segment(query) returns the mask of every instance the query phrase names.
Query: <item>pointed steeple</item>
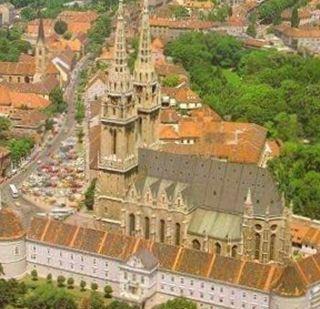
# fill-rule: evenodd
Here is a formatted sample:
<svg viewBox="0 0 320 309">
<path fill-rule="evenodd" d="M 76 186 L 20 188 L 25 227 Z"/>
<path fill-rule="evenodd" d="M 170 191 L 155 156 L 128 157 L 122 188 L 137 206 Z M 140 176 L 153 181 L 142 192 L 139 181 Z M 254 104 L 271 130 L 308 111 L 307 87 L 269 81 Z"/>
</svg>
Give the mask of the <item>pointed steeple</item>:
<svg viewBox="0 0 320 309">
<path fill-rule="evenodd" d="M 125 31 L 125 25 L 123 13 L 123 1 L 121 0 L 119 2 L 115 35 L 115 39 L 113 55 L 113 60 L 109 71 L 108 82 L 108 90 L 110 94 L 115 94 L 133 92 L 132 78 L 131 77 L 127 62 L 126 42 Z"/>
<path fill-rule="evenodd" d="M 41 14 L 40 16 L 39 23 L 38 32 L 37 43 L 41 42 L 44 43 L 45 41 L 45 35 L 43 21 Z"/>
<path fill-rule="evenodd" d="M 140 34 L 139 47 L 137 59 L 135 65 L 135 69 L 134 76 L 135 82 L 138 82 L 142 84 L 152 83 L 157 82 L 157 78 L 155 72 L 154 65 L 152 59 L 151 38 L 149 21 L 149 17 L 148 0 L 143 0 L 143 9 L 141 21 Z"/>
<path fill-rule="evenodd" d="M 244 214 L 248 216 L 252 216 L 253 214 L 253 206 L 252 199 L 251 188 L 249 187 L 247 192 L 246 199 L 244 205 L 245 206 L 244 210 Z"/>
</svg>

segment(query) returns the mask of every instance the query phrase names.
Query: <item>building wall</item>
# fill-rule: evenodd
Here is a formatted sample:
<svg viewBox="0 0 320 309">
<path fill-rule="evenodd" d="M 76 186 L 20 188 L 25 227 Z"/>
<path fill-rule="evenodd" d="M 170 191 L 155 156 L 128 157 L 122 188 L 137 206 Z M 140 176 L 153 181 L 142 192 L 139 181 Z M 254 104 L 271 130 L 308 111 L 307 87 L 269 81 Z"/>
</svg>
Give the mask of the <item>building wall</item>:
<svg viewBox="0 0 320 309">
<path fill-rule="evenodd" d="M 27 250 L 28 272 L 35 268 L 41 277 L 46 277 L 50 272 L 54 278 L 61 275 L 74 278 L 76 285 L 83 279 L 87 284 L 88 288 L 92 282 L 97 283 L 100 290 L 107 284 L 111 285 L 114 291 L 113 296 L 129 301 L 138 303 L 144 302 L 147 308 L 151 308 L 156 304 L 172 298 L 183 296 L 197 303 L 202 308 L 248 308 L 264 309 L 269 308 L 270 297 L 268 293 L 263 293 L 257 290 L 252 290 L 239 286 L 234 286 L 185 274 L 174 273 L 156 268 L 150 271 L 132 266 L 128 262 L 124 262 L 106 257 L 78 251 L 42 244 L 28 240 L 27 243 Z M 124 288 L 133 282 L 139 291 L 144 293 L 139 293 L 140 297 L 134 297 Z M 276 304 L 287 301 L 286 299 L 276 300 L 272 302 Z"/>
<path fill-rule="evenodd" d="M 21 239 L 9 241 L 0 241 L 0 262 L 3 267 L 4 271 L 4 278 L 21 278 L 25 274 L 26 268 L 26 252 L 25 239 L 21 237 Z"/>
</svg>

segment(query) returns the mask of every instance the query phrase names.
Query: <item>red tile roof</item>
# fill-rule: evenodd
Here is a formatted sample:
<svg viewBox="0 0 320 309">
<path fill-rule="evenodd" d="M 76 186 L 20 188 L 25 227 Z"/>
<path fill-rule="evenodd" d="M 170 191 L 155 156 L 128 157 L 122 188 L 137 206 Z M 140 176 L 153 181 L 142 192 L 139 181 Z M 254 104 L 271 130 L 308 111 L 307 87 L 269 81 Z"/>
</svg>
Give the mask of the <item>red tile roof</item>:
<svg viewBox="0 0 320 309">
<path fill-rule="evenodd" d="M 204 21 L 192 19 L 175 20 L 173 19 L 163 18 L 154 16 L 150 16 L 150 26 L 152 27 L 156 26 L 157 27 L 166 27 L 180 29 L 201 30 L 208 30 L 214 27 L 215 23 L 208 21 Z"/>
<path fill-rule="evenodd" d="M 25 234 L 21 221 L 17 214 L 12 210 L 8 208 L 4 208 L 0 210 L 0 241 L 17 239 L 23 237 Z"/>
<path fill-rule="evenodd" d="M 286 296 L 300 296 L 305 294 L 308 287 L 320 282 L 320 254 L 296 261 L 291 262 L 285 266 L 277 264 L 263 264 L 211 254 L 186 248 L 163 244 L 119 234 L 113 234 L 106 231 L 94 230 L 44 218 L 34 217 L 27 235 L 28 240 L 38 242 L 53 246 L 61 246 L 102 255 L 124 261 L 143 248 L 151 252 L 158 260 L 161 269 L 219 281 L 267 292 L 272 292 Z M 8 224 L 1 225 L 7 228 Z"/>
</svg>

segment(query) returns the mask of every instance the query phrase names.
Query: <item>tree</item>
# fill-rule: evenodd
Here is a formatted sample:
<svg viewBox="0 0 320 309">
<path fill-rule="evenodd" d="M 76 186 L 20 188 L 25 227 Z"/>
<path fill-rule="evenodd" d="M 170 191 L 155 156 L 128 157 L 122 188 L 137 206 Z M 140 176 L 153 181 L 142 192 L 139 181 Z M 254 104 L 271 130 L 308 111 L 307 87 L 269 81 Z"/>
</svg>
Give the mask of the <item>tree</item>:
<svg viewBox="0 0 320 309">
<path fill-rule="evenodd" d="M 60 275 L 57 277 L 57 286 L 60 287 L 64 287 L 65 280 L 66 280 L 64 276 Z"/>
<path fill-rule="evenodd" d="M 69 277 L 67 281 L 68 289 L 73 289 L 74 287 L 74 280 L 71 276 L 70 279 Z"/>
<path fill-rule="evenodd" d="M 46 278 L 48 283 L 52 283 L 52 275 L 50 272 L 47 276 L 47 278 Z"/>
<path fill-rule="evenodd" d="M 30 138 L 22 138 L 18 139 L 11 139 L 8 144 L 10 152 L 11 152 L 11 158 L 14 163 L 19 163 L 23 157 L 27 156 L 31 151 L 34 145 L 34 141 Z"/>
<path fill-rule="evenodd" d="M 256 24 L 254 22 L 250 22 L 248 27 L 246 31 L 247 34 L 252 37 L 255 38 L 257 34 L 256 28 Z"/>
<path fill-rule="evenodd" d="M 298 28 L 299 26 L 300 21 L 299 17 L 298 8 L 296 5 L 293 9 L 291 17 L 291 27 L 293 27 Z"/>
<path fill-rule="evenodd" d="M 104 301 L 102 297 L 96 292 L 92 292 L 89 299 L 90 303 L 90 309 L 101 309 L 105 308 Z"/>
<path fill-rule="evenodd" d="M 85 281 L 81 280 L 80 285 L 81 291 L 85 291 L 86 283 Z"/>
<path fill-rule="evenodd" d="M 49 110 L 53 112 L 51 113 L 62 113 L 66 111 L 67 107 L 67 105 L 63 98 L 63 92 L 61 88 L 60 87 L 56 87 L 50 92 L 49 97 L 49 98 L 52 104 L 53 105 L 49 106 Z"/>
<path fill-rule="evenodd" d="M 56 22 L 54 26 L 54 29 L 57 34 L 62 35 L 68 30 L 68 26 L 67 23 L 60 19 L 57 21 Z"/>
<path fill-rule="evenodd" d="M 72 37 L 72 33 L 70 31 L 66 31 L 63 35 L 63 38 L 66 40 L 70 40 Z"/>
<path fill-rule="evenodd" d="M 88 210 L 92 210 L 93 208 L 94 203 L 94 199 L 96 184 L 97 180 L 95 177 L 91 182 L 85 193 L 85 198 L 84 203 Z"/>
<path fill-rule="evenodd" d="M 31 272 L 31 276 L 33 281 L 37 281 L 38 279 L 38 274 L 36 269 L 33 269 Z"/>
<path fill-rule="evenodd" d="M 9 118 L 0 116 L 0 135 L 3 135 L 3 133 L 9 130 L 11 126 L 11 122 Z"/>
<path fill-rule="evenodd" d="M 21 283 L 14 279 L 4 280 L 6 279 L 0 279 L 0 308 L 7 308 L 8 304 L 15 308 L 19 306 L 21 307 L 21 301 L 24 297 L 27 291 L 27 289 L 24 283 Z"/>
<path fill-rule="evenodd" d="M 112 302 L 105 308 L 110 309 L 131 309 L 132 307 L 126 303 L 125 302 L 117 301 L 117 300 Z"/>
<path fill-rule="evenodd" d="M 106 285 L 104 288 L 104 297 L 107 298 L 112 298 L 113 289 L 112 288 L 110 285 Z"/>
<path fill-rule="evenodd" d="M 98 287 L 97 283 L 93 283 L 95 282 L 91 283 L 91 289 L 92 291 L 96 291 L 98 288 Z"/>
<path fill-rule="evenodd" d="M 5 275 L 4 269 L 2 264 L 0 262 L 0 276 L 3 275 Z"/>
<path fill-rule="evenodd" d="M 162 82 L 163 86 L 168 87 L 177 87 L 179 84 L 179 80 L 180 82 L 179 76 L 174 74 L 171 74 L 164 78 Z"/>
<path fill-rule="evenodd" d="M 46 119 L 45 124 L 45 130 L 47 131 L 52 130 L 54 125 L 54 121 L 53 120 L 49 118 L 50 119 Z"/>
<path fill-rule="evenodd" d="M 196 304 L 184 298 L 175 298 L 177 299 L 170 300 L 163 304 L 159 306 L 159 309 L 195 309 L 197 308 Z"/>
<path fill-rule="evenodd" d="M 172 14 L 174 18 L 179 19 L 184 19 L 190 16 L 189 12 L 187 8 L 182 6 L 173 6 L 172 9 Z"/>
</svg>

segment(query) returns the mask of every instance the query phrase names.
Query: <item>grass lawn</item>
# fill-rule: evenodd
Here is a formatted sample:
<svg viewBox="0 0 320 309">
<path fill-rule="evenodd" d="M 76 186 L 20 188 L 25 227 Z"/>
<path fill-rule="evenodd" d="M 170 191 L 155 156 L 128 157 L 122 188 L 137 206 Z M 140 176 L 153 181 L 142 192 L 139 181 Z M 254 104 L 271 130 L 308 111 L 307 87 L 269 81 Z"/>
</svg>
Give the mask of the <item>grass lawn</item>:
<svg viewBox="0 0 320 309">
<path fill-rule="evenodd" d="M 65 290 L 72 295 L 73 295 L 77 303 L 79 303 L 83 297 L 89 297 L 92 292 L 91 288 L 90 290 L 90 285 L 86 287 L 85 291 L 81 291 L 80 287 L 76 286 L 76 285 L 71 289 L 67 288 L 67 284 L 65 283 L 65 287 L 57 287 L 57 282 L 53 280 L 52 279 L 52 283 L 48 283 L 46 279 L 42 278 L 37 278 L 39 279 L 35 281 L 34 282 L 29 274 L 22 279 L 20 280 L 25 283 L 28 288 L 30 295 L 33 293 L 33 290 L 40 286 L 45 286 L 49 289 L 53 286 L 59 289 L 63 289 Z M 110 299 L 104 298 L 104 294 L 98 291 L 95 292 L 99 294 L 103 297 L 105 301 L 105 305 L 107 305 L 112 302 L 113 299 Z M 66 282 L 67 281 L 68 278 L 66 278 Z"/>
</svg>

